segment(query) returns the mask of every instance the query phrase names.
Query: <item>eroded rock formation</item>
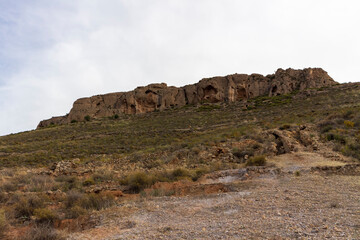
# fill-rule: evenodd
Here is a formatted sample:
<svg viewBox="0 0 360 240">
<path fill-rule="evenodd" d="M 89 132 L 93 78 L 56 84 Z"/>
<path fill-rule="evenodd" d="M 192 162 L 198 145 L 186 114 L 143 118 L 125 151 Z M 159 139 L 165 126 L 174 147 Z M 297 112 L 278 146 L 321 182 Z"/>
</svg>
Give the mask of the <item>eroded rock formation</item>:
<svg viewBox="0 0 360 240">
<path fill-rule="evenodd" d="M 157 84 L 151 84 L 145 87 L 139 87 L 132 91 L 128 92 L 120 92 L 94 96 L 86 98 L 82 98 L 75 101 L 69 114 L 59 117 L 55 117 L 40 122 L 38 128 L 44 127 L 54 124 L 64 124 L 73 121 L 83 121 L 85 116 L 89 116 L 92 118 L 98 118 L 123 114 L 137 114 L 163 110 L 169 108 L 182 106 L 190 104 L 197 104 L 205 102 L 215 103 L 220 102 L 234 102 L 264 95 L 272 96 L 289 93 L 296 90 L 303 90 L 307 88 L 318 88 L 337 84 L 325 71 L 320 68 L 308 68 L 302 70 L 286 69 L 288 70 L 279 69 L 273 74 L 265 76 L 258 74 L 235 74 L 222 77 L 205 78 L 195 84 L 182 87 L 168 87 L 165 83 Z"/>
</svg>

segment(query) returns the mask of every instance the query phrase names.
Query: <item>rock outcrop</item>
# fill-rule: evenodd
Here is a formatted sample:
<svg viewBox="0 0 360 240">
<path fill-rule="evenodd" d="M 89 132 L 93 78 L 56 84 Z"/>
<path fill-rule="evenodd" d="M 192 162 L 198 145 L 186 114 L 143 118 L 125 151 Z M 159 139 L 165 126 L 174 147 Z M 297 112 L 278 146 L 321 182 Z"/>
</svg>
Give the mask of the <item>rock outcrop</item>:
<svg viewBox="0 0 360 240">
<path fill-rule="evenodd" d="M 139 87 L 132 91 L 128 92 L 120 92 L 94 96 L 86 98 L 82 98 L 75 101 L 69 114 L 59 117 L 55 117 L 40 122 L 38 128 L 44 127 L 54 124 L 65 124 L 74 121 L 83 121 L 85 116 L 89 116 L 92 118 L 98 118 L 124 114 L 138 114 L 150 112 L 157 110 L 161 111 L 168 108 L 184 106 L 190 104 L 198 104 L 206 102 L 212 103 L 225 102 L 234 102 L 265 95 L 271 96 L 285 94 L 298 90 L 303 90 L 307 88 L 317 88 L 329 86 L 337 84 L 325 71 L 320 68 L 308 68 L 302 70 L 286 69 L 288 70 L 279 69 L 273 74 L 265 76 L 258 74 L 235 74 L 222 77 L 205 78 L 195 84 L 182 87 L 168 87 L 165 83 L 157 84 L 151 84 L 145 87 Z"/>
</svg>

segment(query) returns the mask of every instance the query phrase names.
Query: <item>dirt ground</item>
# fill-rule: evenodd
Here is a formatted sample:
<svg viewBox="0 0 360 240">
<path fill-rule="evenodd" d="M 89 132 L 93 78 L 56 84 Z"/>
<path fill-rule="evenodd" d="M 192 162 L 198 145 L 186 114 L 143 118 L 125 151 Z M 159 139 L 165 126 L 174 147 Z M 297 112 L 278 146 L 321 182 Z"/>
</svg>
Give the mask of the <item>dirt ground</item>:
<svg viewBox="0 0 360 240">
<path fill-rule="evenodd" d="M 254 171 L 232 170 L 216 175 L 219 177 L 209 176 L 200 182 L 202 191 L 186 193 L 182 196 L 137 198 L 138 200 L 125 201 L 117 206 L 95 214 L 98 222 L 96 227 L 69 235 L 68 239 L 242 239 L 360 239 L 360 184 L 359 165 L 350 171 L 340 168 L 350 163 L 334 160 L 317 153 L 298 152 L 282 155 L 269 160 L 271 167 Z M 215 184 L 222 184 L 223 188 L 216 188 L 219 192 L 206 193 L 207 185 L 211 186 Z"/>
</svg>

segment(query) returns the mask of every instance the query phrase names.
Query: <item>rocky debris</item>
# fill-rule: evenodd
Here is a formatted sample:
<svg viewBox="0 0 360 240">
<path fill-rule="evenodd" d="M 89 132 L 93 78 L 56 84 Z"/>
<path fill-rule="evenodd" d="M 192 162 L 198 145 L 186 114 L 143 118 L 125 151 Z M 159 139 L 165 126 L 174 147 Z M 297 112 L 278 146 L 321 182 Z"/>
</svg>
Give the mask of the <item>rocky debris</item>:
<svg viewBox="0 0 360 240">
<path fill-rule="evenodd" d="M 347 165 L 339 166 L 322 166 L 312 167 L 311 170 L 313 172 L 317 172 L 329 174 L 349 175 L 356 175 L 356 176 L 360 175 L 360 164 L 345 164 Z"/>
<path fill-rule="evenodd" d="M 76 158 L 76 159 L 64 161 L 57 162 L 50 166 L 49 171 L 45 171 L 41 173 L 51 175 L 57 176 L 62 175 L 76 175 L 81 176 L 90 173 L 94 171 L 92 166 L 88 165 L 81 165 L 83 166 L 79 167 L 80 159 Z"/>
<path fill-rule="evenodd" d="M 170 194 L 168 195 L 181 196 L 208 194 L 224 192 L 228 192 L 229 191 L 229 187 L 221 183 L 207 183 L 209 184 L 195 183 L 189 181 L 183 180 L 182 181 L 172 182 L 158 182 L 154 184 L 151 188 L 152 189 L 146 189 L 145 192 L 149 195 L 155 190 L 162 191 L 165 195 L 168 193 Z"/>
<path fill-rule="evenodd" d="M 66 197 L 66 193 L 59 189 L 55 191 L 48 190 L 50 191 L 47 191 L 46 193 L 50 198 L 55 199 L 64 199 L 62 198 Z"/>
<path fill-rule="evenodd" d="M 252 167 L 248 167 L 239 169 L 235 169 L 219 171 L 211 173 L 204 175 L 200 180 L 199 178 L 199 182 L 203 184 L 226 183 L 232 182 L 238 180 L 242 181 L 252 179 L 250 178 L 258 177 L 258 176 L 263 174 L 265 175 L 269 174 L 273 176 L 278 176 L 282 173 L 282 169 L 272 166 L 250 166 Z"/>
<path fill-rule="evenodd" d="M 234 102 L 265 95 L 272 96 L 291 93 L 296 90 L 304 90 L 308 88 L 317 88 L 335 85 L 336 83 L 325 71 L 320 68 L 309 68 L 301 70 L 287 69 L 288 70 L 278 69 L 275 74 L 264 76 L 257 74 L 245 75 L 247 74 L 235 74 L 222 77 L 205 78 L 195 84 L 182 87 L 168 87 L 165 83 L 157 84 L 151 84 L 145 87 L 139 87 L 132 91 L 128 92 L 119 92 L 79 99 L 75 101 L 69 114 L 62 116 L 44 120 L 39 123 L 38 128 L 45 127 L 54 124 L 62 124 L 69 123 L 73 121 L 83 121 L 86 116 L 93 118 L 109 117 L 118 114 L 135 114 L 151 112 L 158 110 L 160 111 L 174 107 L 204 103 Z"/>
</svg>

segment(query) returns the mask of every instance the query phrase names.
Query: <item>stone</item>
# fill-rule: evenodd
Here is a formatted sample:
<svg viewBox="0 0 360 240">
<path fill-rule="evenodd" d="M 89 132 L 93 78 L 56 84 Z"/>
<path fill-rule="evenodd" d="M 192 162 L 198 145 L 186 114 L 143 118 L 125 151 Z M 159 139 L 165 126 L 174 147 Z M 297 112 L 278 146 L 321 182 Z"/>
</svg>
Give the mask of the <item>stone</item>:
<svg viewBox="0 0 360 240">
<path fill-rule="evenodd" d="M 295 70 L 290 68 L 285 70 L 279 69 L 273 74 L 265 76 L 258 74 L 235 74 L 222 77 L 205 78 L 195 84 L 189 85 L 182 87 L 168 87 L 165 83 L 153 84 L 143 87 L 139 87 L 132 91 L 128 92 L 118 92 L 78 99 L 74 102 L 73 107 L 67 115 L 56 117 L 42 121 L 38 124 L 38 128 L 61 124 L 65 124 L 77 121 L 84 121 L 86 115 L 93 119 L 124 114 L 141 114 L 156 111 L 161 111 L 175 107 L 205 103 L 227 103 L 231 102 L 242 101 L 259 96 L 273 96 L 290 93 L 294 91 L 302 91 L 308 88 L 319 88 L 337 84 L 322 68 L 308 68 L 301 70 Z"/>
</svg>

